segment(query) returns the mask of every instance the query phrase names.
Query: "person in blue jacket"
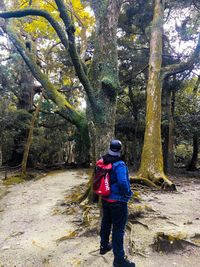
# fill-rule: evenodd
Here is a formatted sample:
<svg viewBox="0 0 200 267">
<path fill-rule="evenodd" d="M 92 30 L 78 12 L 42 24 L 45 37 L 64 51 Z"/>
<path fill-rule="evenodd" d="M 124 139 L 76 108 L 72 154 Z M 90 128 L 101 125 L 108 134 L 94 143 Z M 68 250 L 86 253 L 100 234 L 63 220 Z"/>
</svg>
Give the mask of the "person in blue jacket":
<svg viewBox="0 0 200 267">
<path fill-rule="evenodd" d="M 107 154 L 102 157 L 105 165 L 106 164 L 112 163 L 112 170 L 110 178 L 111 190 L 110 196 L 102 198 L 102 205 L 103 213 L 101 225 L 100 236 L 100 254 L 104 254 L 113 249 L 114 258 L 113 265 L 115 267 L 135 267 L 135 263 L 131 262 L 126 258 L 124 248 L 124 240 L 125 228 L 127 220 L 128 214 L 128 202 L 132 195 L 132 192 L 130 188 L 130 182 L 129 178 L 128 169 L 125 163 L 121 158 L 121 150 L 122 146 L 121 141 L 117 140 L 112 140 Z M 112 244 L 108 242 L 112 228 Z"/>
</svg>

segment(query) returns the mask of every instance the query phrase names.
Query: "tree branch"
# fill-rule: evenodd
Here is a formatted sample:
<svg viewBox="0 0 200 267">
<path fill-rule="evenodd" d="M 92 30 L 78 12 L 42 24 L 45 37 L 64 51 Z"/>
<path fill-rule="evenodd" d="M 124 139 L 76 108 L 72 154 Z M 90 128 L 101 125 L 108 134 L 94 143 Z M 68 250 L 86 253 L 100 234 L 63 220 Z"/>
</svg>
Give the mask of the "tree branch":
<svg viewBox="0 0 200 267">
<path fill-rule="evenodd" d="M 44 10 L 32 9 L 24 9 L 22 10 L 18 10 L 14 11 L 4 12 L 0 13 L 0 18 L 8 19 L 11 18 L 20 18 L 28 16 L 39 16 L 44 18 L 49 22 L 56 32 L 62 43 L 65 48 L 68 49 L 68 41 L 66 37 L 65 33 L 62 28 L 59 24 L 48 12 Z"/>
<path fill-rule="evenodd" d="M 198 61 L 199 61 L 200 51 L 200 36 L 199 34 L 198 41 L 196 48 L 193 53 L 187 61 L 188 62 L 183 62 L 179 64 L 173 64 L 162 68 L 162 73 L 164 79 L 167 75 L 168 76 L 182 72 L 190 68 Z"/>
<path fill-rule="evenodd" d="M 8 19 L 9 18 L 19 18 L 29 16 L 40 16 L 44 18 L 52 25 L 65 48 L 68 49 L 71 58 L 75 69 L 80 81 L 83 85 L 94 113 L 98 112 L 98 106 L 95 97 L 93 93 L 93 89 L 89 80 L 86 74 L 84 65 L 81 61 L 76 49 L 74 31 L 75 33 L 75 29 L 68 14 L 68 12 L 63 1 L 61 0 L 55 0 L 57 6 L 60 13 L 60 16 L 63 21 L 65 25 L 68 36 L 69 43 L 64 32 L 62 28 L 59 24 L 48 12 L 44 10 L 32 9 L 26 9 L 13 11 L 5 12 L 0 13 L 0 18 Z"/>
<path fill-rule="evenodd" d="M 81 82 L 84 87 L 89 101 L 94 114 L 96 114 L 97 111 L 98 113 L 98 107 L 95 96 L 94 97 L 93 89 L 85 71 L 85 67 L 79 56 L 77 52 L 75 41 L 75 37 L 74 32 L 75 32 L 75 28 L 69 16 L 68 11 L 63 1 L 64 0 L 55 0 L 56 3 L 59 11 L 60 12 L 60 16 L 64 23 L 66 28 L 66 31 L 68 35 L 69 44 L 69 48 L 68 50 L 75 69 L 78 76 Z"/>
<path fill-rule="evenodd" d="M 68 116 L 70 113 L 71 121 L 77 126 L 77 122 L 84 119 L 82 115 L 77 112 L 72 106 L 63 96 L 63 95 L 58 92 L 57 91 L 52 84 L 48 79 L 45 74 L 43 74 L 38 66 L 35 61 L 33 55 L 29 52 L 27 50 L 24 45 L 17 36 L 12 31 L 9 27 L 6 27 L 6 31 L 10 38 L 12 42 L 20 54 L 31 71 L 34 77 L 40 82 L 46 93 L 49 99 L 50 99 L 55 103 L 62 109 L 68 109 Z"/>
<path fill-rule="evenodd" d="M 200 75 L 198 75 L 198 78 L 194 87 L 193 92 L 196 93 L 198 92 L 198 90 L 200 83 Z"/>
<path fill-rule="evenodd" d="M 196 3 L 198 2 L 195 0 L 192 1 L 193 5 L 197 8 L 196 9 L 200 10 L 200 5 Z"/>
</svg>

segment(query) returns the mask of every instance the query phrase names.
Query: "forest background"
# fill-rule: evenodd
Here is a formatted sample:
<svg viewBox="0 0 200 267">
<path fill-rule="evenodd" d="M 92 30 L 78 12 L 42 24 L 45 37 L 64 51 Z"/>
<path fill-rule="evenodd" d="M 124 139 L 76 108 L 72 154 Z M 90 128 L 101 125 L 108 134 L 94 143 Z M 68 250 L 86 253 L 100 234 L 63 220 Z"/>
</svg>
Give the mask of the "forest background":
<svg viewBox="0 0 200 267">
<path fill-rule="evenodd" d="M 27 168 L 47 168 L 60 165 L 88 166 L 107 150 L 110 140 L 115 137 L 123 141 L 123 155 L 127 163 L 137 174 L 136 180 L 154 186 L 174 189 L 174 185 L 166 175 L 174 172 L 176 167 L 185 168 L 189 171 L 196 171 L 199 166 L 199 112 L 200 108 L 199 93 L 200 78 L 199 73 L 199 1 L 136 1 L 132 0 L 128 1 L 62 1 L 38 1 L 1 1 L 1 23 L 0 108 L 0 165 L 13 166 L 20 166 L 25 176 Z"/>
<path fill-rule="evenodd" d="M 112 264 L 112 256 L 100 257 L 98 252 L 99 246 L 98 234 L 99 230 L 100 212 L 94 200 L 91 188 L 92 166 L 99 157 L 107 151 L 111 138 L 119 138 L 123 144 L 123 156 L 129 167 L 134 195 L 129 204 L 129 218 L 126 230 L 125 243 L 126 250 L 139 267 L 177 266 L 184 267 L 191 265 L 198 266 L 200 237 L 199 229 L 199 177 L 200 93 L 199 89 L 200 79 L 199 63 L 200 45 L 200 3 L 196 0 L 48 0 L 0 0 L 0 183 L 0 266 L 13 266 L 99 266 Z M 40 175 L 54 169 L 63 170 Z"/>
</svg>

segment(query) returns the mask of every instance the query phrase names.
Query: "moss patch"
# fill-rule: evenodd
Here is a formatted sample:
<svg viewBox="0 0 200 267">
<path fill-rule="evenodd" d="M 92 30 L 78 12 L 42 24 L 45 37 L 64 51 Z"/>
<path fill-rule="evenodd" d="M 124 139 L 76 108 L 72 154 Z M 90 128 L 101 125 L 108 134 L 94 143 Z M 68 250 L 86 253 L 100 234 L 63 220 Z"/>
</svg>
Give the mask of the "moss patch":
<svg viewBox="0 0 200 267">
<path fill-rule="evenodd" d="M 28 174 L 25 176 L 24 176 L 20 174 L 12 176 L 11 176 L 7 178 L 7 179 L 3 181 L 3 185 L 7 186 L 12 185 L 18 184 L 23 182 L 26 181 L 31 180 L 36 177 L 32 174 Z"/>
<path fill-rule="evenodd" d="M 3 181 L 3 184 L 7 186 L 10 185 L 18 184 L 23 182 L 25 180 L 19 175 L 15 175 L 17 176 L 12 176 Z"/>
</svg>

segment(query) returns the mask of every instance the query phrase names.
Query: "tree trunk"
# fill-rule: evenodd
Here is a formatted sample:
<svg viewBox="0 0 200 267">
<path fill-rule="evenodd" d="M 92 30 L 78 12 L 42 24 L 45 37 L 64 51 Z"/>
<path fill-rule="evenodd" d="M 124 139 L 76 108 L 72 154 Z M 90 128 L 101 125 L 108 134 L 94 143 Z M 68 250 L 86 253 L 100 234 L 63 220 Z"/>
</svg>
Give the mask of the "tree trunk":
<svg viewBox="0 0 200 267">
<path fill-rule="evenodd" d="M 159 0 L 155 0 L 154 17 L 153 17 L 150 47 L 149 71 L 149 75 L 147 87 L 146 112 L 146 126 L 140 168 L 138 173 L 141 178 L 147 179 L 154 183 L 165 187 L 167 185 L 171 186 L 172 183 L 167 179 L 164 173 L 163 155 L 162 151 L 161 134 L 161 97 L 162 83 L 163 81 L 161 73 L 162 57 L 162 44 L 163 26 L 164 6 L 163 1 Z"/>
<path fill-rule="evenodd" d="M 22 62 L 19 62 L 21 66 L 19 75 L 20 77 L 20 81 L 19 79 L 18 85 L 21 89 L 19 94 L 18 97 L 18 103 L 17 105 L 19 109 L 24 109 L 28 111 L 30 111 L 33 107 L 33 100 L 35 92 L 34 91 L 34 86 L 35 88 L 34 82 L 34 78 L 32 74 L 23 60 L 20 61 Z"/>
<path fill-rule="evenodd" d="M 89 123 L 89 130 L 91 142 L 92 165 L 94 166 L 97 159 L 107 152 L 110 141 L 114 138 L 115 134 L 116 104 L 117 97 L 119 89 L 118 63 L 117 44 L 117 34 L 118 18 L 122 2 L 121 0 L 102 0 L 100 1 L 92 1 L 92 5 L 96 18 L 96 25 L 95 48 L 93 60 L 89 75 L 90 80 L 94 91 L 93 91 L 98 103 L 98 113 L 95 114 L 91 106 L 88 104 L 87 111 L 87 115 Z M 94 199 L 92 187 L 90 187 L 88 198 L 90 201 Z M 91 178 L 90 185 L 92 182 Z"/>
<path fill-rule="evenodd" d="M 199 150 L 198 148 L 199 144 L 198 139 L 198 135 L 199 134 L 195 133 L 193 135 L 193 153 L 192 158 L 187 168 L 187 171 L 193 171 L 197 170 L 198 154 L 198 150 Z"/>
<path fill-rule="evenodd" d="M 2 148 L 2 145 L 0 143 L 0 168 L 2 166 L 3 162 Z"/>
<path fill-rule="evenodd" d="M 93 162 L 95 161 L 103 154 L 107 151 L 109 143 L 114 136 L 116 109 L 116 101 L 119 88 L 118 65 L 117 42 L 117 34 L 118 18 L 122 1 L 120 0 L 104 0 L 100 1 L 93 1 L 92 5 L 96 18 L 96 26 L 95 47 L 94 56 L 89 75 L 91 83 L 94 89 L 94 93 L 98 103 L 98 115 L 91 112 L 91 107 L 88 107 L 88 121 L 92 121 L 92 128 L 90 124 L 90 135 L 94 142 L 92 152 L 93 150 Z"/>
<path fill-rule="evenodd" d="M 174 169 L 174 127 L 175 129 L 174 120 L 174 110 L 175 92 L 171 90 L 170 91 L 170 87 L 168 91 L 167 89 L 167 109 L 168 127 L 168 140 L 167 145 L 168 143 L 167 152 L 167 158 L 166 162 L 167 164 L 166 169 L 168 173 L 172 173 Z"/>
<path fill-rule="evenodd" d="M 42 101 L 42 94 L 41 97 L 39 101 L 38 105 L 32 117 L 29 130 L 27 141 L 25 145 L 24 150 L 22 162 L 22 176 L 26 176 L 26 171 L 27 163 L 30 147 L 31 146 L 33 133 L 35 122 L 39 113 L 41 101 Z"/>
</svg>

